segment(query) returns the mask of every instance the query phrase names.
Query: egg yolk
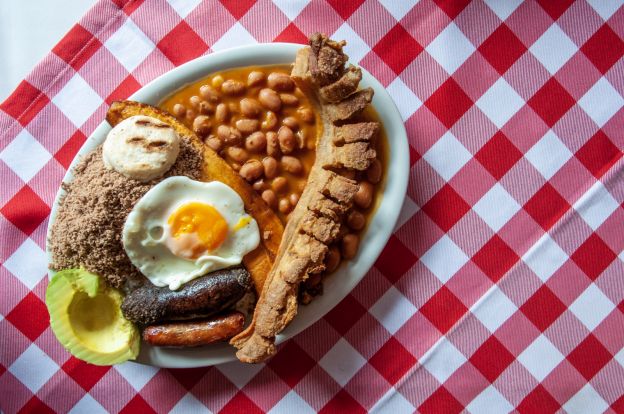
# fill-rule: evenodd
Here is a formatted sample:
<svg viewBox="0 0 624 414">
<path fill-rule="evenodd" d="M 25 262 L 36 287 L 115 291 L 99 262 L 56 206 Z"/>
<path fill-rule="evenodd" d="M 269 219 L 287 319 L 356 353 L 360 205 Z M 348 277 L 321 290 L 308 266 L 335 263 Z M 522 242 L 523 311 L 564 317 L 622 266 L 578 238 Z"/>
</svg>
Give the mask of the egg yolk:
<svg viewBox="0 0 624 414">
<path fill-rule="evenodd" d="M 183 235 L 196 235 L 199 244 L 194 246 L 186 246 L 191 248 L 192 252 L 192 256 L 197 257 L 207 251 L 212 251 L 216 249 L 223 243 L 226 238 L 228 230 L 228 224 L 221 214 L 213 207 L 207 204 L 196 202 L 191 202 L 181 206 L 172 213 L 168 219 L 168 223 L 173 237 L 178 238 Z"/>
</svg>

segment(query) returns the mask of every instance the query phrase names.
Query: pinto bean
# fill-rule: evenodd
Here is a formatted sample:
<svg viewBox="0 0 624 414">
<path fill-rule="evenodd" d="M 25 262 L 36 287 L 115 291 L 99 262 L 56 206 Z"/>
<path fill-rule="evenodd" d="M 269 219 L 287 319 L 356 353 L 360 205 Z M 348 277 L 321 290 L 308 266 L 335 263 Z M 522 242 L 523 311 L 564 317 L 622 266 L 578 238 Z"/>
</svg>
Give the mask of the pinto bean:
<svg viewBox="0 0 624 414">
<path fill-rule="evenodd" d="M 330 273 L 336 270 L 336 269 L 340 263 L 341 256 L 339 248 L 335 246 L 331 246 L 329 250 L 326 257 L 325 262 L 326 269 L 325 269 L 327 273 Z"/>
<path fill-rule="evenodd" d="M 354 202 L 358 207 L 363 208 L 368 208 L 371 204 L 373 196 L 373 189 L 374 191 L 373 185 L 363 180 L 360 184 L 357 192 L 354 197 Z"/>
<path fill-rule="evenodd" d="M 315 122 L 315 115 L 313 111 L 310 108 L 306 107 L 300 107 L 297 111 L 297 113 L 302 120 L 307 123 L 312 124 Z"/>
<path fill-rule="evenodd" d="M 244 163 L 241 168 L 239 172 L 240 175 L 249 182 L 255 181 L 262 176 L 263 172 L 263 166 L 261 162 L 255 159 L 251 159 Z"/>
<path fill-rule="evenodd" d="M 278 193 L 284 193 L 288 186 L 288 182 L 285 177 L 280 176 L 274 179 L 272 185 L 273 189 Z"/>
<path fill-rule="evenodd" d="M 347 225 L 352 229 L 357 231 L 362 229 L 366 223 L 366 221 L 365 216 L 361 213 L 357 211 L 352 211 L 347 218 Z"/>
<path fill-rule="evenodd" d="M 283 93 L 279 95 L 281 100 L 284 105 L 289 106 L 295 106 L 299 104 L 299 99 L 296 95 L 285 93 Z"/>
<path fill-rule="evenodd" d="M 248 160 L 249 156 L 246 150 L 239 147 L 228 147 L 226 151 L 227 151 L 228 156 L 234 161 L 240 164 L 241 164 Z"/>
<path fill-rule="evenodd" d="M 181 117 L 185 116 L 186 112 L 186 109 L 183 104 L 177 103 L 173 106 L 173 114 L 177 117 Z"/>
<path fill-rule="evenodd" d="M 196 110 L 200 109 L 199 108 L 199 105 L 202 100 L 199 96 L 194 95 L 189 98 L 189 103 L 192 108 Z"/>
<path fill-rule="evenodd" d="M 264 201 L 271 207 L 275 207 L 277 204 L 277 199 L 275 194 L 273 190 L 267 189 L 262 192 L 261 196 Z"/>
<path fill-rule="evenodd" d="M 205 100 L 203 100 L 199 103 L 198 108 L 199 112 L 203 114 L 210 114 L 215 112 L 216 106 L 212 103 L 209 102 Z"/>
<path fill-rule="evenodd" d="M 188 121 L 192 122 L 197 115 L 196 111 L 192 109 L 187 109 L 185 116 Z"/>
<path fill-rule="evenodd" d="M 235 128 L 233 128 L 227 125 L 220 125 L 217 129 L 217 137 L 227 144 L 230 145 L 239 145 L 242 141 L 242 136 L 240 132 Z"/>
<path fill-rule="evenodd" d="M 226 95 L 232 96 L 242 94 L 245 90 L 245 86 L 242 82 L 235 80 L 229 79 L 224 82 L 221 86 L 222 92 Z"/>
<path fill-rule="evenodd" d="M 295 86 L 294 82 L 290 76 L 283 73 L 273 72 L 268 75 L 267 80 L 267 84 L 271 89 L 279 91 L 288 92 L 292 91 Z"/>
<path fill-rule="evenodd" d="M 245 118 L 237 120 L 235 124 L 237 129 L 242 133 L 246 135 L 250 134 L 258 130 L 259 128 L 259 121 L 254 119 L 250 119 Z"/>
<path fill-rule="evenodd" d="M 205 137 L 210 132 L 211 128 L 211 123 L 209 117 L 205 115 L 199 115 L 194 119 L 193 124 L 193 131 L 201 137 Z"/>
<path fill-rule="evenodd" d="M 202 85 L 199 90 L 200 94 L 203 98 L 209 102 L 215 103 L 219 102 L 220 98 L 219 94 L 215 88 L 210 85 Z"/>
<path fill-rule="evenodd" d="M 262 111 L 262 107 L 258 101 L 252 98 L 243 98 L 240 102 L 241 113 L 245 116 L 249 118 L 254 118 L 260 115 Z"/>
<path fill-rule="evenodd" d="M 283 156 L 281 159 L 282 167 L 285 171 L 294 174 L 300 174 L 303 170 L 303 165 L 299 159 L 291 156 Z"/>
<path fill-rule="evenodd" d="M 295 193 L 291 193 L 289 197 L 290 203 L 294 206 L 292 207 L 296 206 L 300 198 L 299 194 Z"/>
<path fill-rule="evenodd" d="M 224 78 L 220 75 L 215 75 L 217 76 L 214 76 L 211 82 L 211 84 L 214 88 L 219 89 L 221 88 L 224 82 Z"/>
<path fill-rule="evenodd" d="M 214 117 L 215 119 L 218 123 L 222 123 L 226 122 L 229 116 L 229 109 L 227 105 L 223 103 L 219 103 L 215 109 L 215 113 Z"/>
<path fill-rule="evenodd" d="M 258 97 L 259 100 L 262 105 L 269 110 L 276 112 L 280 111 L 282 103 L 278 94 L 273 89 L 265 88 L 260 90 Z"/>
<path fill-rule="evenodd" d="M 249 151 L 255 153 L 259 153 L 265 150 L 266 148 L 267 141 L 266 137 L 264 133 L 260 131 L 256 131 L 247 137 L 245 141 L 245 148 Z"/>
<path fill-rule="evenodd" d="M 216 152 L 218 152 L 222 149 L 223 143 L 220 139 L 213 135 L 212 135 L 207 138 L 205 142 L 210 148 Z"/>
<path fill-rule="evenodd" d="M 376 184 L 380 182 L 382 174 L 382 167 L 381 163 L 378 159 L 374 159 L 368 169 L 366 173 L 368 181 L 374 184 Z"/>
<path fill-rule="evenodd" d="M 247 85 L 250 87 L 257 86 L 259 85 L 265 80 L 266 76 L 263 72 L 257 71 L 251 71 L 248 76 Z"/>
<path fill-rule="evenodd" d="M 278 120 L 277 117 L 274 112 L 270 111 L 269 110 L 266 114 L 265 118 L 262 123 L 261 126 L 263 130 L 273 130 L 277 125 Z"/>
<path fill-rule="evenodd" d="M 297 141 L 292 130 L 287 126 L 282 126 L 278 131 L 277 135 L 279 143 L 280 149 L 284 154 L 288 154 L 292 153 L 295 149 L 297 145 Z"/>
<path fill-rule="evenodd" d="M 342 240 L 341 246 L 342 256 L 348 260 L 354 258 L 357 253 L 358 248 L 359 244 L 359 237 L 354 234 L 346 234 Z"/>
<path fill-rule="evenodd" d="M 267 155 L 275 157 L 280 155 L 280 152 L 279 141 L 277 133 L 273 132 L 274 131 L 270 131 L 266 133 L 267 145 Z"/>
<path fill-rule="evenodd" d="M 283 198 L 279 200 L 279 203 L 278 208 L 281 213 L 286 214 L 290 212 L 292 208 L 292 206 L 290 202 L 287 198 Z"/>
<path fill-rule="evenodd" d="M 264 189 L 266 184 L 264 180 L 264 179 L 259 179 L 253 183 L 252 188 L 257 191 L 260 191 Z"/>
<path fill-rule="evenodd" d="M 270 156 L 263 158 L 262 162 L 264 169 L 264 173 L 267 178 L 271 179 L 277 176 L 277 169 L 278 165 L 276 159 Z"/>
<path fill-rule="evenodd" d="M 296 130 L 299 128 L 299 124 L 296 119 L 297 118 L 292 117 L 288 116 L 290 117 L 285 117 L 282 121 L 282 123 L 283 125 L 288 127 L 292 130 Z"/>
</svg>

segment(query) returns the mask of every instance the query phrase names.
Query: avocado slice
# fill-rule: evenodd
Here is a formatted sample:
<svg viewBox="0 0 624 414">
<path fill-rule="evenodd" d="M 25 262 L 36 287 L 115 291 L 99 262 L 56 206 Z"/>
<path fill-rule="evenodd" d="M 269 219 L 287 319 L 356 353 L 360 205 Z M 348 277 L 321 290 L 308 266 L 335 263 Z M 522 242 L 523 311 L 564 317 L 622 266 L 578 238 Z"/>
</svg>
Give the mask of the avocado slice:
<svg viewBox="0 0 624 414">
<path fill-rule="evenodd" d="M 110 365 L 137 358 L 140 345 L 140 335 L 135 325 L 123 317 L 120 306 L 123 298 L 119 291 L 106 285 L 98 276 L 83 269 L 66 269 L 55 274 L 48 286 L 46 293 L 46 303 L 50 316 L 51 328 L 61 344 L 77 358 L 96 365 Z"/>
</svg>

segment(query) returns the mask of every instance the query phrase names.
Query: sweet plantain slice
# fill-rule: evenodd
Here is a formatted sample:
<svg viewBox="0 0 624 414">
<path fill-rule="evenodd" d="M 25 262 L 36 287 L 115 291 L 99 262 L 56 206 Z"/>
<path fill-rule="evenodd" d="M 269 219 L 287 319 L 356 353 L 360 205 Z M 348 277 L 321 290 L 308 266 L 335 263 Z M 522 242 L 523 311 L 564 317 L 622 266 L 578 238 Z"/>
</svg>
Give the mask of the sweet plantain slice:
<svg viewBox="0 0 624 414">
<path fill-rule="evenodd" d="M 195 133 L 169 113 L 153 106 L 135 101 L 117 101 L 112 104 L 107 113 L 106 119 L 113 127 L 123 120 L 136 115 L 143 115 L 155 118 L 172 126 L 181 137 L 185 138 L 204 151 L 204 162 L 202 172 L 202 181 L 219 181 L 225 183 L 237 192 L 244 202 L 246 211 L 254 217 L 258 224 L 262 242 L 259 247 L 245 256 L 243 261 L 253 280 L 257 293 L 261 291 L 266 277 L 271 268 L 279 247 L 284 229 L 281 221 L 244 179 L 236 172 L 214 151 L 202 143 Z"/>
</svg>

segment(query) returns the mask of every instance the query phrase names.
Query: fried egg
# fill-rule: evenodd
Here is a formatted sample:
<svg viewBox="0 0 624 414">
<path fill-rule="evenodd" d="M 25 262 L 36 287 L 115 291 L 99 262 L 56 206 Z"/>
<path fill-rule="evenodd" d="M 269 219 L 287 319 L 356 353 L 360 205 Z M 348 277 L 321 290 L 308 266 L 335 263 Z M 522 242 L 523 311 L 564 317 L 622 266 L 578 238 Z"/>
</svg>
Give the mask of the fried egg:
<svg viewBox="0 0 624 414">
<path fill-rule="evenodd" d="M 135 205 L 126 220 L 123 230 L 122 239 L 125 251 L 133 264 L 156 286 L 168 286 L 172 290 L 178 289 L 182 284 L 213 271 L 240 264 L 244 256 L 258 246 L 260 241 L 259 229 L 256 221 L 245 212 L 243 200 L 232 188 L 221 182 L 199 182 L 180 176 L 167 178 L 150 189 Z"/>
</svg>

